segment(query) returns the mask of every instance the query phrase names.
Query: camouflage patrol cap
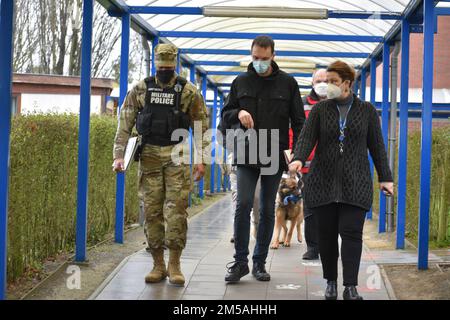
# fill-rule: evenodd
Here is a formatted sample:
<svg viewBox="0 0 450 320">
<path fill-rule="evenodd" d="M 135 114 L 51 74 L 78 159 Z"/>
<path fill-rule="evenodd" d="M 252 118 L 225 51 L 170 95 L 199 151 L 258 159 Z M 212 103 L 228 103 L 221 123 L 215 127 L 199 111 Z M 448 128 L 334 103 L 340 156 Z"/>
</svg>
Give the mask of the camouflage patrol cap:
<svg viewBox="0 0 450 320">
<path fill-rule="evenodd" d="M 157 68 L 160 67 L 175 67 L 177 63 L 177 56 L 178 50 L 174 45 L 170 44 L 158 44 L 155 49 L 155 64 Z"/>
</svg>

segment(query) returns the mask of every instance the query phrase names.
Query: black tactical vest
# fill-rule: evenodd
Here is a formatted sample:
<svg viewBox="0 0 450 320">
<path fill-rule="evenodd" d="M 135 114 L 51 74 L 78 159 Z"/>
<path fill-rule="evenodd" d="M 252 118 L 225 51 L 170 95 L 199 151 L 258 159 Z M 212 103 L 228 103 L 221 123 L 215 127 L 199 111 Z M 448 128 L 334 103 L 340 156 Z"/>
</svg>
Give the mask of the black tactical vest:
<svg viewBox="0 0 450 320">
<path fill-rule="evenodd" d="M 175 86 L 162 89 L 157 85 L 154 77 L 145 78 L 147 89 L 144 108 L 140 110 L 137 116 L 136 127 L 138 132 L 142 137 L 142 144 L 149 144 L 163 146 L 174 145 L 182 141 L 182 138 L 175 141 L 171 141 L 171 135 L 177 129 L 189 129 L 190 124 L 190 120 L 188 115 L 180 110 L 181 96 L 183 89 L 187 82 L 184 78 L 178 77 Z"/>
</svg>

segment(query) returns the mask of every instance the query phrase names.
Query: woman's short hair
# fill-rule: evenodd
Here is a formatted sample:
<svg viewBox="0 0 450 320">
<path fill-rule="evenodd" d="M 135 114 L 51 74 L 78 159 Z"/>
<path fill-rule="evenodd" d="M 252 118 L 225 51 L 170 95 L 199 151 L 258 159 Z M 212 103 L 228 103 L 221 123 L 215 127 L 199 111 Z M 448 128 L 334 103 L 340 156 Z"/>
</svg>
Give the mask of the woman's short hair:
<svg viewBox="0 0 450 320">
<path fill-rule="evenodd" d="M 348 80 L 349 80 L 352 84 L 355 79 L 355 71 L 353 67 L 342 61 L 338 60 L 330 64 L 327 68 L 327 72 L 336 72 L 343 81 Z"/>
</svg>

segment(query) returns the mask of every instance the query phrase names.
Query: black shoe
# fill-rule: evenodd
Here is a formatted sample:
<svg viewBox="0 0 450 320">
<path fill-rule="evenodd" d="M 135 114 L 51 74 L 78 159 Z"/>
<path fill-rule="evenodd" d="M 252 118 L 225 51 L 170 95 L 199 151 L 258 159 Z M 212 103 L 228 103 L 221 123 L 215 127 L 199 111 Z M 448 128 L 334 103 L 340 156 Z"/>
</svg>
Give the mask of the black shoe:
<svg viewBox="0 0 450 320">
<path fill-rule="evenodd" d="M 325 300 L 336 300 L 337 298 L 337 282 L 335 281 L 327 281 L 327 287 L 325 293 Z"/>
<path fill-rule="evenodd" d="M 363 297 L 360 296 L 357 291 L 356 286 L 346 286 L 343 293 L 343 299 L 346 300 L 363 300 Z"/>
<path fill-rule="evenodd" d="M 230 243 L 234 243 L 235 241 L 234 237 L 231 237 L 230 242 Z"/>
<path fill-rule="evenodd" d="M 227 273 L 225 277 L 225 281 L 228 282 L 237 282 L 241 279 L 240 278 L 248 274 L 249 272 L 249 268 L 247 263 L 235 261 L 228 264 L 227 265 L 228 272 Z M 232 264 L 230 267 L 228 265 Z"/>
<path fill-rule="evenodd" d="M 319 258 L 318 250 L 316 248 L 312 248 L 308 247 L 307 251 L 305 253 L 302 258 L 304 260 L 318 260 Z"/>
<path fill-rule="evenodd" d="M 270 274 L 268 273 L 267 272 L 265 268 L 265 264 L 260 262 L 254 262 L 253 265 L 252 271 L 252 275 L 259 281 L 270 281 Z"/>
</svg>

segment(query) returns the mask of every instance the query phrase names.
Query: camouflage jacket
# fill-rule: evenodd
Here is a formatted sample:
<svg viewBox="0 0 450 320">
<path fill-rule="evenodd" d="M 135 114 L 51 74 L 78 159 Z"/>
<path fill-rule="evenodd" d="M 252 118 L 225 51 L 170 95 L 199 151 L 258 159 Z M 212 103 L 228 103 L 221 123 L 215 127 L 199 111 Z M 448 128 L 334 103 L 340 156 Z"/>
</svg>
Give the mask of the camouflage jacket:
<svg viewBox="0 0 450 320">
<path fill-rule="evenodd" d="M 114 159 L 123 158 L 125 149 L 132 130 L 135 125 L 138 111 L 144 108 L 147 88 L 144 79 L 128 92 L 120 111 L 118 125 L 114 142 L 114 146 L 113 155 Z M 194 129 L 194 122 L 201 121 L 202 136 L 208 128 L 208 118 L 206 106 L 203 97 L 194 84 L 188 81 L 182 92 L 180 106 L 181 110 L 189 115 L 191 122 L 191 128 Z M 207 149 L 210 142 L 195 135 L 194 139 L 197 150 L 201 147 L 203 151 Z M 162 88 L 176 85 L 175 84 L 177 74 L 173 80 L 166 85 L 161 84 L 157 79 L 156 82 Z"/>
</svg>

